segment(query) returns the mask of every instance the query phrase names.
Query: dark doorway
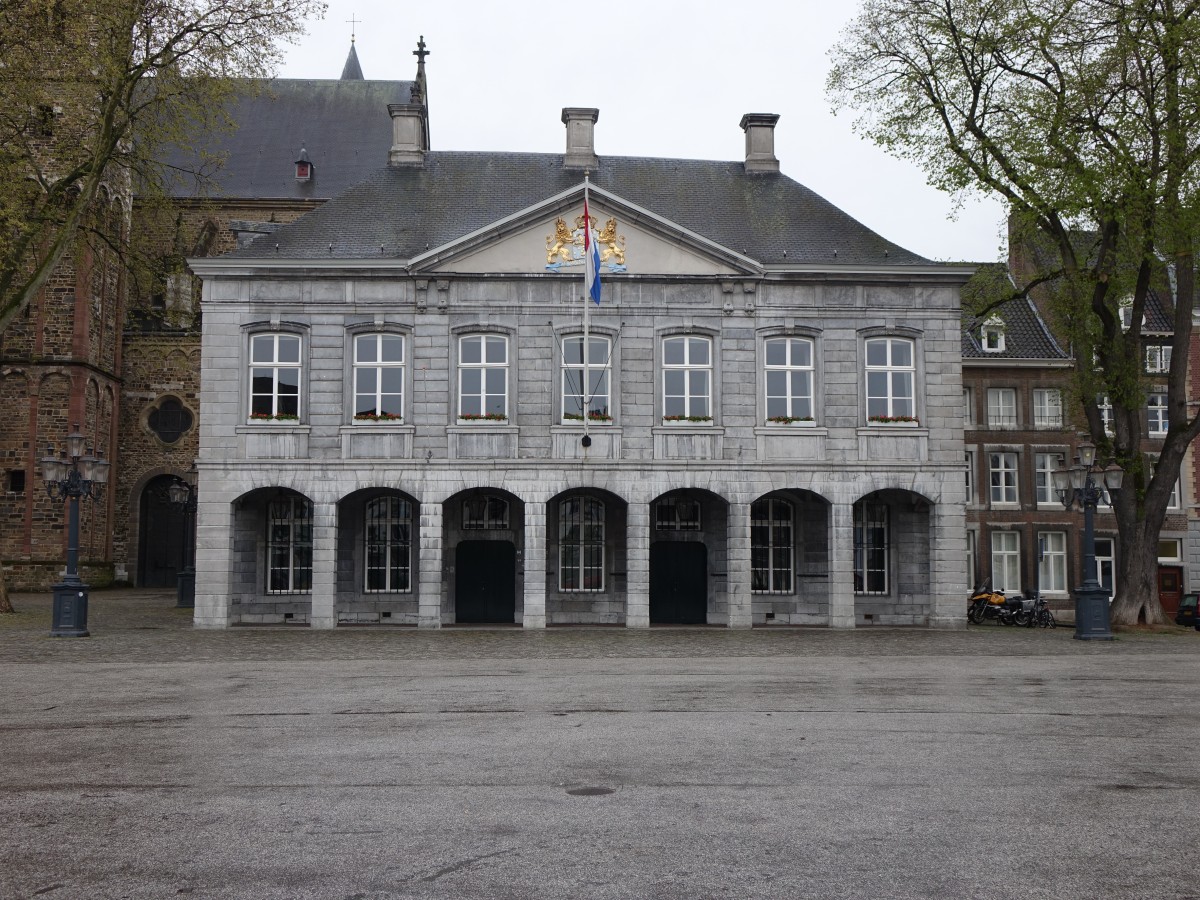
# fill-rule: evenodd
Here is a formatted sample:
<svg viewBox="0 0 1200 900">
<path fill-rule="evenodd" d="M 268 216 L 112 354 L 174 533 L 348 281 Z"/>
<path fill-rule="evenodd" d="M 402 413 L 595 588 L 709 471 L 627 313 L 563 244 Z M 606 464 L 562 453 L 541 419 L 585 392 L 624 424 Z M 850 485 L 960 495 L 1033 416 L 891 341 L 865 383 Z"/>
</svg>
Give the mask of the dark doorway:
<svg viewBox="0 0 1200 900">
<path fill-rule="evenodd" d="M 455 623 L 481 623 L 510 624 L 515 621 L 516 550 L 513 543 L 505 541 L 462 541 L 457 545 L 455 555 Z"/>
<path fill-rule="evenodd" d="M 184 566 L 184 542 L 191 538 L 186 533 L 184 506 L 169 502 L 168 489 L 175 480 L 174 476 L 164 475 L 152 479 L 143 490 L 140 505 L 139 534 L 139 587 L 176 587 L 178 571 Z"/>
<path fill-rule="evenodd" d="M 1173 620 L 1178 611 L 1182 595 L 1182 568 L 1176 567 L 1159 566 L 1158 571 L 1158 593 L 1162 608 L 1168 619 Z"/>
<path fill-rule="evenodd" d="M 650 545 L 650 624 L 707 624 L 707 556 L 705 544 L 697 542 L 660 542 Z"/>
</svg>

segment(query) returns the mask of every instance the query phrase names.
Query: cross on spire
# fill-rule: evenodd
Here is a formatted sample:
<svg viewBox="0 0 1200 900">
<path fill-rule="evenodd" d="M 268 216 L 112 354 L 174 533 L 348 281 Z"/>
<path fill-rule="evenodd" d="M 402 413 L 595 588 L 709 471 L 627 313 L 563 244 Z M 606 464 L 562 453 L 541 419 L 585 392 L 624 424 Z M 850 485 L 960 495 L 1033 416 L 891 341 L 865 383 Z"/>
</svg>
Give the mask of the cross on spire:
<svg viewBox="0 0 1200 900">
<path fill-rule="evenodd" d="M 430 55 L 430 51 L 426 51 L 426 45 L 422 35 L 419 39 L 417 47 L 417 50 L 413 51 L 413 55 L 418 57 L 418 61 L 419 65 L 423 65 L 426 56 Z"/>
<path fill-rule="evenodd" d="M 352 12 L 352 17 L 350 20 L 346 20 L 346 22 L 352 25 L 352 43 L 354 43 L 356 34 L 356 25 L 362 23 L 362 20 L 357 20 L 354 14 Z"/>
</svg>

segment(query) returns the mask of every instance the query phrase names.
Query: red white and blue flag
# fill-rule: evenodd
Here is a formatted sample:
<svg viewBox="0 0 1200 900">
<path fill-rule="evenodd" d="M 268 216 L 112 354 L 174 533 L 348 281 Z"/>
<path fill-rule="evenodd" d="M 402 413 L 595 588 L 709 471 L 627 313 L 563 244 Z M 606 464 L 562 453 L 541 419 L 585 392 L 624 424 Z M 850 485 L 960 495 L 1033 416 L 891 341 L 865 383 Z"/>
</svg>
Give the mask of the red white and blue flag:
<svg viewBox="0 0 1200 900">
<path fill-rule="evenodd" d="M 585 282 L 586 293 L 596 305 L 600 306 L 601 292 L 601 284 L 599 276 L 600 266 L 600 255 L 598 246 L 592 238 L 587 200 L 585 195 L 584 206 L 584 251 L 586 271 Z"/>
</svg>

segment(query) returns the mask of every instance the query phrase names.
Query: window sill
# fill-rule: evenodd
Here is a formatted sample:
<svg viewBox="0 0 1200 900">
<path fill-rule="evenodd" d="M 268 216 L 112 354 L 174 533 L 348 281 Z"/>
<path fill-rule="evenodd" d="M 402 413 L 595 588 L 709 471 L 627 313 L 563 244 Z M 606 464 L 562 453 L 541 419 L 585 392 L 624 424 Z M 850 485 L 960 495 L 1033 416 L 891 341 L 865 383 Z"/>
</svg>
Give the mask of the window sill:
<svg viewBox="0 0 1200 900">
<path fill-rule="evenodd" d="M 867 428 L 897 428 L 918 429 L 922 428 L 920 421 L 869 421 L 865 424 Z"/>
<path fill-rule="evenodd" d="M 813 420 L 799 420 L 790 422 L 774 422 L 768 421 L 764 422 L 762 427 L 773 429 L 776 428 L 814 428 L 818 424 Z"/>
<path fill-rule="evenodd" d="M 685 419 L 677 420 L 662 419 L 660 423 L 661 427 L 666 427 L 673 428 L 678 427 L 689 428 L 709 428 L 714 427 L 714 423 L 711 419 L 698 421 Z"/>
<path fill-rule="evenodd" d="M 388 419 L 384 420 L 374 419 L 353 419 L 350 424 L 355 427 L 390 427 L 401 426 L 405 424 L 402 419 Z"/>
<path fill-rule="evenodd" d="M 500 420 L 494 419 L 469 419 L 457 418 L 454 426 L 467 428 L 486 427 L 499 427 L 512 426 L 511 420 L 507 419 Z"/>
<path fill-rule="evenodd" d="M 602 421 L 592 420 L 588 420 L 587 424 L 589 428 L 597 427 L 606 428 L 615 426 L 616 422 L 610 419 Z M 582 429 L 584 425 L 584 421 L 577 419 L 561 419 L 558 425 L 564 427 L 572 427 Z"/>
<path fill-rule="evenodd" d="M 308 434 L 311 430 L 311 426 L 294 421 L 270 421 L 256 420 L 235 427 L 235 433 L 267 433 L 274 432 L 301 433 Z"/>
</svg>

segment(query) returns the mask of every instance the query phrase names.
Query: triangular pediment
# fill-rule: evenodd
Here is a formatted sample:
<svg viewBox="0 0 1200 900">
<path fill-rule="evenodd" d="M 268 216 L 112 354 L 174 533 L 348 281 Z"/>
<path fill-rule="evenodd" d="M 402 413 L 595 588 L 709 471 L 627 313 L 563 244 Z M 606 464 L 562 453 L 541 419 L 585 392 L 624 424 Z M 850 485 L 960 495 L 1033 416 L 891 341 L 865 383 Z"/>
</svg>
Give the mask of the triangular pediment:
<svg viewBox="0 0 1200 900">
<path fill-rule="evenodd" d="M 486 274 L 551 274 L 583 276 L 583 226 L 584 184 L 580 185 L 412 259 L 409 271 L 429 273 Z M 753 260 L 709 240 L 673 222 L 605 190 L 592 186 L 587 195 L 593 236 L 601 250 L 601 276 L 617 274 L 652 276 L 736 276 L 760 273 L 761 267 Z"/>
</svg>

